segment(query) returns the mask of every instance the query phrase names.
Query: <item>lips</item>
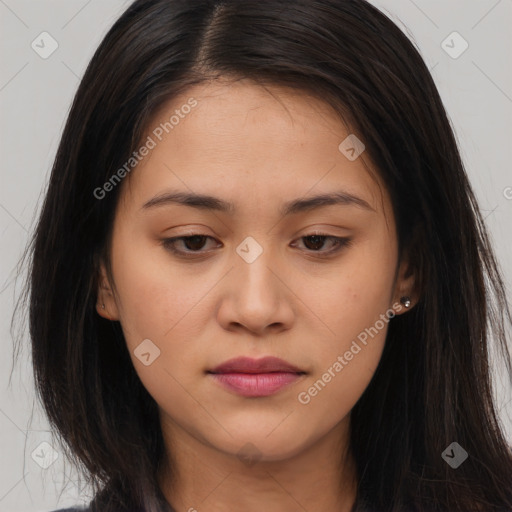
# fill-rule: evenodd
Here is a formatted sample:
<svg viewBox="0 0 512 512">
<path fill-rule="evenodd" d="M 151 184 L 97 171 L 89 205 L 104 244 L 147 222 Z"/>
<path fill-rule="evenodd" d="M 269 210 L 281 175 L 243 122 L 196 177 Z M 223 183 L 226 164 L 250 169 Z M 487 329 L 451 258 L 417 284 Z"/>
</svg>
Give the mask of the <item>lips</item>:
<svg viewBox="0 0 512 512">
<path fill-rule="evenodd" d="M 273 357 L 265 357 L 259 360 L 243 357 L 239 357 L 225 362 L 208 372 L 215 381 L 230 392 L 246 397 L 256 398 L 269 396 L 294 383 L 301 379 L 306 373 L 297 367 L 281 359 Z"/>
<path fill-rule="evenodd" d="M 257 374 L 278 372 L 303 374 L 305 372 L 300 369 L 281 359 L 274 357 L 265 357 L 257 360 L 255 359 L 244 357 L 239 357 L 227 361 L 216 367 L 208 373 L 222 374 L 229 373 L 236 373 Z"/>
</svg>

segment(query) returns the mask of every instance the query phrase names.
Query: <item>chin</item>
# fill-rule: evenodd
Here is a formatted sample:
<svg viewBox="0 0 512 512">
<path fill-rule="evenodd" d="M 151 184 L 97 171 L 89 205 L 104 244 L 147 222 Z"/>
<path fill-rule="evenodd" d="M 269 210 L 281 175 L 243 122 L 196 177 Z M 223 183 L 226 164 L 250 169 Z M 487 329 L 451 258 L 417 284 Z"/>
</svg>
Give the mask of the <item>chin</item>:
<svg viewBox="0 0 512 512">
<path fill-rule="evenodd" d="M 218 444 L 212 443 L 219 450 L 234 456 L 247 463 L 248 466 L 252 466 L 256 462 L 262 462 L 283 461 L 292 458 L 305 449 L 308 444 L 306 439 L 291 438 L 289 430 L 285 430 L 269 434 L 269 430 L 261 431 L 252 429 L 238 433 L 232 432 L 233 436 L 229 441 Z"/>
</svg>

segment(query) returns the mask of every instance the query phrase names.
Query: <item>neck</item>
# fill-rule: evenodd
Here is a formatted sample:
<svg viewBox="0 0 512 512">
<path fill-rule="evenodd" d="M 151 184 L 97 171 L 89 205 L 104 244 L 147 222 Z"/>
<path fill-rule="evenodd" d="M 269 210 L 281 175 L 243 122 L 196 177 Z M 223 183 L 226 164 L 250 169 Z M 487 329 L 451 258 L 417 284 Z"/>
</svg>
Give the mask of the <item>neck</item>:
<svg viewBox="0 0 512 512">
<path fill-rule="evenodd" d="M 166 427 L 163 431 L 168 455 L 168 463 L 158 477 L 163 494 L 176 511 L 191 512 L 205 510 L 212 512 L 231 512 L 238 509 L 247 512 L 305 512 L 350 512 L 355 500 L 357 487 L 354 462 L 347 449 L 349 418 L 346 418 L 331 431 L 296 454 L 274 460 L 267 460 L 248 457 L 242 458 L 236 454 L 223 452 L 196 439 L 175 424 L 166 423 Z"/>
</svg>

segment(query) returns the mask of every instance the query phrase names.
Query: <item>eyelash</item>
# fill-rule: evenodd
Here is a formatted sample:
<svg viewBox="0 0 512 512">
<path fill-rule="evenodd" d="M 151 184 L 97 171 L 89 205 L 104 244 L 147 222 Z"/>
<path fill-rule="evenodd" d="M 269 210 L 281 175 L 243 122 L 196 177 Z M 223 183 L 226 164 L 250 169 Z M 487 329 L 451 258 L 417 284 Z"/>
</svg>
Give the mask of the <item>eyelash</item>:
<svg viewBox="0 0 512 512">
<path fill-rule="evenodd" d="M 181 240 L 185 241 L 195 237 L 200 237 L 213 239 L 213 237 L 197 233 L 185 236 L 170 238 L 162 240 L 162 244 L 164 248 L 181 257 L 191 259 L 200 255 L 207 254 L 208 251 L 183 251 L 175 248 L 176 242 Z M 327 257 L 339 252 L 344 248 L 350 246 L 352 239 L 350 238 L 337 237 L 321 233 L 313 233 L 315 234 L 306 235 L 299 238 L 299 240 L 312 237 L 317 237 L 335 240 L 336 244 L 335 248 L 328 251 L 321 251 L 309 250 L 311 253 L 320 257 Z"/>
</svg>

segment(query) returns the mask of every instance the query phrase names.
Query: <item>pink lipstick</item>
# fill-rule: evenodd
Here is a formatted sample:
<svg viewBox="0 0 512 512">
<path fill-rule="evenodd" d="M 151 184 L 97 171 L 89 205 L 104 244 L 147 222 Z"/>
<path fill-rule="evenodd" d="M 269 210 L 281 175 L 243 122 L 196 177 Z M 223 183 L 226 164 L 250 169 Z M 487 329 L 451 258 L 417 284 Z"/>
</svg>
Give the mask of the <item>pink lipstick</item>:
<svg viewBox="0 0 512 512">
<path fill-rule="evenodd" d="M 224 387 L 242 396 L 249 397 L 262 397 L 271 395 L 277 392 L 300 379 L 306 372 L 276 357 L 266 357 L 259 359 L 255 359 L 244 357 L 239 357 L 227 361 L 207 372 L 220 384 Z"/>
</svg>

